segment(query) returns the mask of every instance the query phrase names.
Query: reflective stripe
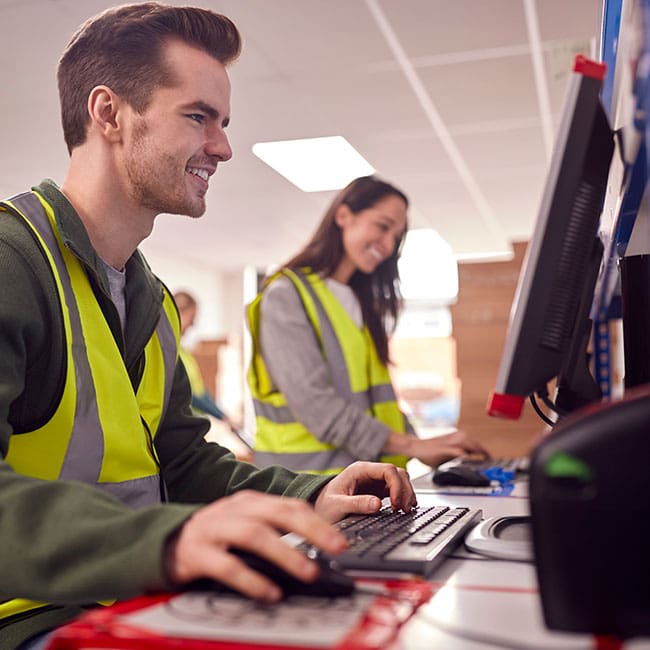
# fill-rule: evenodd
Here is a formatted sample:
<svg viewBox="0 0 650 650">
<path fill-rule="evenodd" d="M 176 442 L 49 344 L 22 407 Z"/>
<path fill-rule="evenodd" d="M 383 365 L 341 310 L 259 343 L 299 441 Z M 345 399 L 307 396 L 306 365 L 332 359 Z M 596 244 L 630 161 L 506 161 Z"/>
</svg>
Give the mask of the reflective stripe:
<svg viewBox="0 0 650 650">
<path fill-rule="evenodd" d="M 156 333 L 160 342 L 164 366 L 164 393 L 160 421 L 164 420 L 170 400 L 178 354 L 177 336 L 171 325 L 170 320 L 161 314 L 159 321 L 156 328 Z"/>
<path fill-rule="evenodd" d="M 333 385 L 339 394 L 347 400 L 358 404 L 350 386 L 350 380 L 346 360 L 338 338 L 331 321 L 324 308 L 321 301 L 316 294 L 311 284 L 304 275 L 292 272 L 292 276 L 298 279 L 310 295 L 318 312 L 321 338 Z"/>
<path fill-rule="evenodd" d="M 76 378 L 76 402 L 73 426 L 59 478 L 63 480 L 70 480 L 74 479 L 89 483 L 96 483 L 100 475 L 104 450 L 104 439 L 97 408 L 96 395 L 93 389 L 93 381 L 88 359 L 84 346 L 74 343 L 83 341 L 83 333 L 77 304 L 73 294 L 69 274 L 52 228 L 39 200 L 35 194 L 28 192 L 11 199 L 10 203 L 28 217 L 44 241 L 58 272 L 68 311 L 73 344 L 71 347 Z"/>
<path fill-rule="evenodd" d="M 253 463 L 259 467 L 265 467 L 276 464 L 296 472 L 305 471 L 334 473 L 341 470 L 357 460 L 356 458 L 343 449 L 337 448 L 329 450 L 314 452 L 290 453 L 281 453 L 254 451 Z"/>
<path fill-rule="evenodd" d="M 100 490 L 117 498 L 134 508 L 139 508 L 160 503 L 160 478 L 158 474 L 114 483 L 106 482 L 97 483 L 96 485 Z"/>
<path fill-rule="evenodd" d="M 392 402 L 397 401 L 393 386 L 390 384 L 377 384 L 379 385 L 369 386 L 370 400 L 374 405 L 382 402 Z"/>
<path fill-rule="evenodd" d="M 391 402 L 397 400 L 392 385 L 388 384 L 369 387 L 368 392 L 351 394 L 348 398 L 348 401 L 363 409 L 368 409 L 374 404 L 378 404 L 382 402 Z M 256 415 L 264 417 L 273 422 L 280 424 L 286 424 L 295 422 L 295 418 L 288 406 L 276 406 L 258 399 L 253 399 L 254 408 Z"/>
<path fill-rule="evenodd" d="M 287 424 L 295 422 L 295 418 L 290 410 L 287 406 L 275 406 L 257 399 L 253 399 L 254 410 L 256 415 L 264 417 L 273 422 L 280 424 Z"/>
</svg>

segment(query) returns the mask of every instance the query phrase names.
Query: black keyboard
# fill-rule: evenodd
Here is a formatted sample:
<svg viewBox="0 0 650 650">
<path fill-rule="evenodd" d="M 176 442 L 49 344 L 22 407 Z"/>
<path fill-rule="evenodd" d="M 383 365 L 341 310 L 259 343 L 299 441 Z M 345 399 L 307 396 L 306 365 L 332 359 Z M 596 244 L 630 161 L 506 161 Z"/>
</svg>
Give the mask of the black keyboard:
<svg viewBox="0 0 650 650">
<path fill-rule="evenodd" d="M 408 513 L 394 512 L 389 505 L 383 507 L 378 513 L 370 515 L 350 515 L 336 525 L 346 536 L 350 544 L 349 549 L 333 558 L 342 568 L 356 574 L 410 574 L 429 576 L 463 540 L 466 533 L 481 520 L 482 510 L 463 507 L 435 506 L 419 507 Z M 307 549 L 308 554 L 313 553 L 315 549 Z"/>
<path fill-rule="evenodd" d="M 484 459 L 484 458 L 460 457 L 455 458 L 440 465 L 438 469 L 445 469 L 449 467 L 461 465 L 473 468 L 479 471 L 488 470 L 492 468 L 498 468 L 504 471 L 512 472 L 515 474 L 527 473 L 529 466 L 529 458 L 525 456 L 523 457 L 507 457 Z"/>
</svg>

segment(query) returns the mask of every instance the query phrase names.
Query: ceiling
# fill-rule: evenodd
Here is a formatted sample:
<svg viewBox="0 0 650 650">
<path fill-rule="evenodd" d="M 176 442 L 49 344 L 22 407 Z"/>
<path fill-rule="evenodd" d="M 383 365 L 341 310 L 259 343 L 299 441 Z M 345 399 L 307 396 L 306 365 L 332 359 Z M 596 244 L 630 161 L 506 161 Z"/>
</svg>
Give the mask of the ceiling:
<svg viewBox="0 0 650 650">
<path fill-rule="evenodd" d="M 212 179 L 206 215 L 198 221 L 162 214 L 144 249 L 156 255 L 170 255 L 207 269 L 235 270 L 249 263 L 261 268 L 283 261 L 306 242 L 334 192 L 303 193 L 255 157 L 250 150 L 255 142 L 342 134 L 370 163 L 378 174 L 401 187 L 411 200 L 410 227 L 436 229 L 460 260 L 509 250 L 511 241 L 526 240 L 531 234 L 572 62 L 577 51 L 593 57 L 598 51 L 601 0 L 217 0 L 195 2 L 229 15 L 241 29 L 244 45 L 241 58 L 230 70 L 233 87 L 230 135 L 234 156 Z M 3 53 L 0 102 L 0 193 L 5 196 L 21 191 L 47 177 L 62 182 L 68 158 L 61 134 L 55 79 L 56 61 L 75 27 L 89 16 L 115 3 L 97 0 L 0 0 Z"/>
</svg>

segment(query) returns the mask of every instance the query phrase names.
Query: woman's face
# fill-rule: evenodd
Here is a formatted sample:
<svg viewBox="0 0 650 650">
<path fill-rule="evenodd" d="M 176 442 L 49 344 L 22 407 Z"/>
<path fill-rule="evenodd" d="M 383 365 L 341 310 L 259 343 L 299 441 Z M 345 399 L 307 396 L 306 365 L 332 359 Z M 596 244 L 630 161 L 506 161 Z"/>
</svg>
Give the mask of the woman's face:
<svg viewBox="0 0 650 650">
<path fill-rule="evenodd" d="M 372 207 L 353 213 L 347 205 L 342 205 L 338 208 L 335 218 L 342 232 L 344 256 L 332 277 L 340 282 L 347 283 L 356 270 L 369 275 L 383 262 L 393 254 L 406 229 L 407 221 L 407 207 L 403 199 L 395 195 L 388 195 L 377 201 Z"/>
</svg>

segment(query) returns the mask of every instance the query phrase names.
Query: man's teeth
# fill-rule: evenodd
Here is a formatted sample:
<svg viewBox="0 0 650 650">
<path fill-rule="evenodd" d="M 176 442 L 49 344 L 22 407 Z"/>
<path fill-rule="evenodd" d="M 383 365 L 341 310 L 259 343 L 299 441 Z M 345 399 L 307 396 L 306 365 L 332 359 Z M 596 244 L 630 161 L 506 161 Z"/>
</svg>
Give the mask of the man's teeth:
<svg viewBox="0 0 650 650">
<path fill-rule="evenodd" d="M 202 169 L 191 168 L 187 168 L 187 171 L 190 173 L 198 176 L 207 182 L 209 178 L 209 175 L 207 171 Z"/>
</svg>

